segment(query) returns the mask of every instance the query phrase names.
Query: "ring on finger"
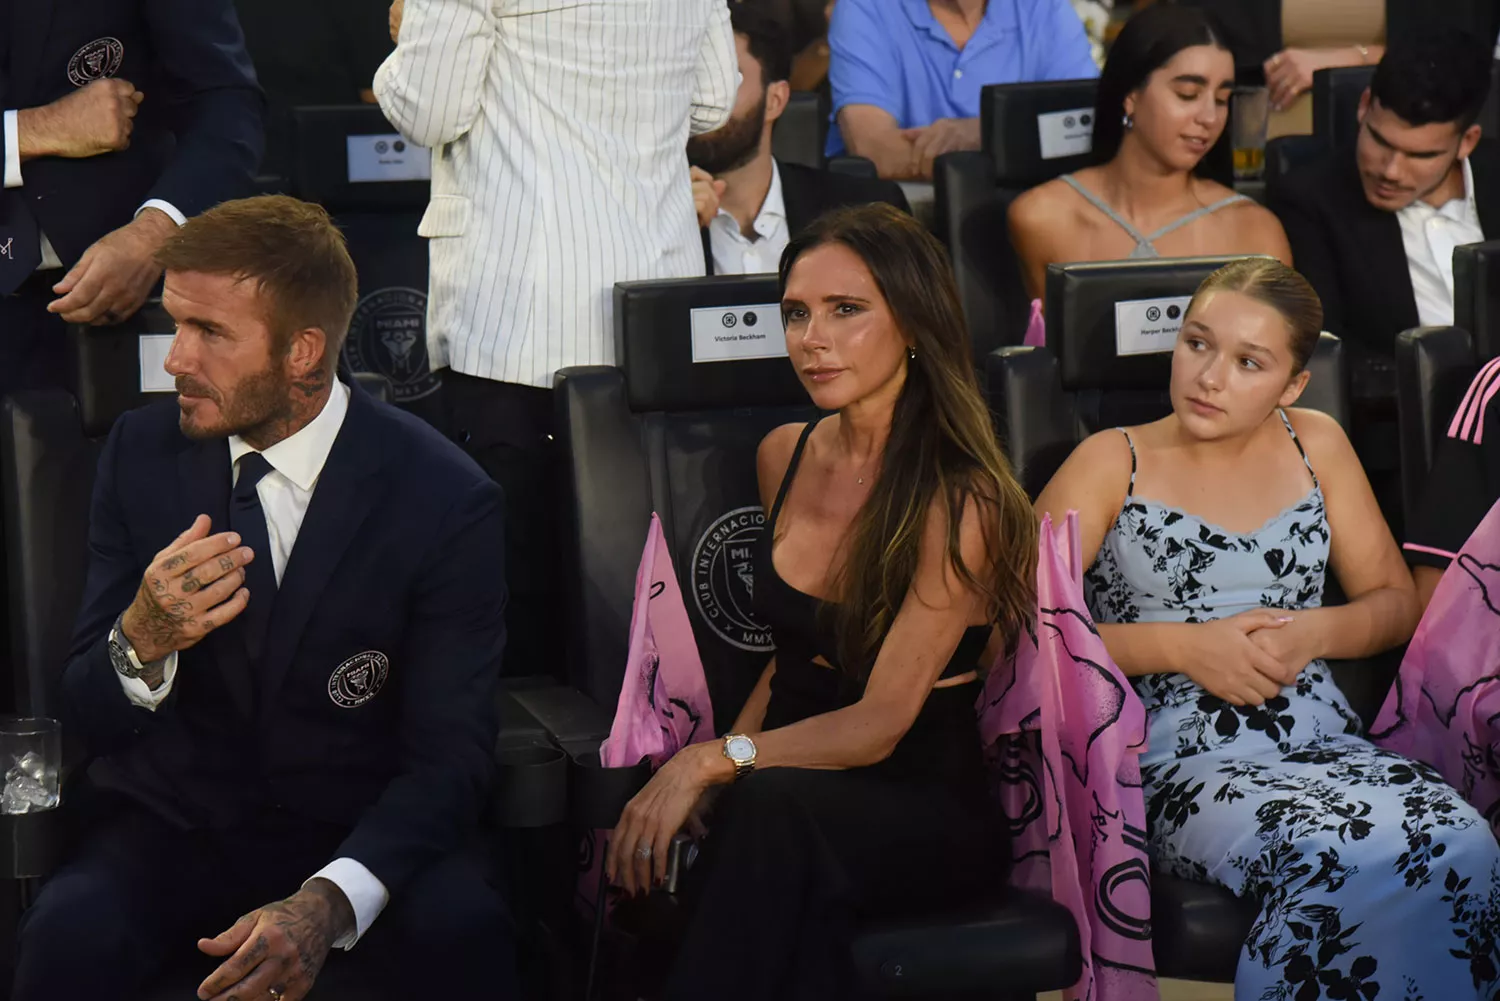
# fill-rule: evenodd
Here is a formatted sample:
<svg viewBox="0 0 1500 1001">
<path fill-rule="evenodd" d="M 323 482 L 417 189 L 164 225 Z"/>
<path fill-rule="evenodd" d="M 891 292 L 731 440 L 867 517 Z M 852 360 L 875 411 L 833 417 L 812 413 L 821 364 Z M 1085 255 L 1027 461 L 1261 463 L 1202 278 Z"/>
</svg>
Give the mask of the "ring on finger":
<svg viewBox="0 0 1500 1001">
<path fill-rule="evenodd" d="M 267 989 L 267 993 L 273 1001 L 281 1001 L 285 992 L 283 988 L 274 986 Z"/>
<path fill-rule="evenodd" d="M 649 860 L 653 854 L 653 848 L 648 844 L 642 844 L 635 849 L 635 856 L 643 860 Z"/>
</svg>

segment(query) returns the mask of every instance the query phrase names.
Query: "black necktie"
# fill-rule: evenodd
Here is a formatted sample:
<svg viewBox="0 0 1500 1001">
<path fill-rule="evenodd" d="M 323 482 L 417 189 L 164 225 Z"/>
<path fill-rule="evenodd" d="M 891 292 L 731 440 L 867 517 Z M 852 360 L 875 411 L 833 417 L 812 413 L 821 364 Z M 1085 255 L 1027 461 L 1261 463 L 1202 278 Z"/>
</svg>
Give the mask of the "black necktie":
<svg viewBox="0 0 1500 1001">
<path fill-rule="evenodd" d="M 253 665 L 259 663 L 277 587 L 267 524 L 256 486 L 272 467 L 260 452 L 249 452 L 237 461 L 238 475 L 231 498 L 229 528 L 240 535 L 243 544 L 254 551 L 254 559 L 246 568 L 246 583 L 250 596 L 248 606 L 241 616 L 248 655 Z"/>
</svg>

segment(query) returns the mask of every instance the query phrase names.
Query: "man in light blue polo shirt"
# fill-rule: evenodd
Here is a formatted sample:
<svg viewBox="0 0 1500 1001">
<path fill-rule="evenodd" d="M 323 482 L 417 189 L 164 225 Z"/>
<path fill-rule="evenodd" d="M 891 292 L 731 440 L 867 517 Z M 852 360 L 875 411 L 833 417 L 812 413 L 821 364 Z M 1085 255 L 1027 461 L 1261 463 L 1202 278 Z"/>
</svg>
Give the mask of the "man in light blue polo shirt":
<svg viewBox="0 0 1500 1001">
<path fill-rule="evenodd" d="M 988 84 L 1090 78 L 1099 75 L 1084 27 L 1068 0 L 837 0 L 828 35 L 834 118 L 827 145 L 828 156 L 851 154 L 872 159 L 882 177 L 905 180 L 931 178 L 934 157 L 953 150 L 980 148 L 979 114 L 981 89 Z"/>
</svg>

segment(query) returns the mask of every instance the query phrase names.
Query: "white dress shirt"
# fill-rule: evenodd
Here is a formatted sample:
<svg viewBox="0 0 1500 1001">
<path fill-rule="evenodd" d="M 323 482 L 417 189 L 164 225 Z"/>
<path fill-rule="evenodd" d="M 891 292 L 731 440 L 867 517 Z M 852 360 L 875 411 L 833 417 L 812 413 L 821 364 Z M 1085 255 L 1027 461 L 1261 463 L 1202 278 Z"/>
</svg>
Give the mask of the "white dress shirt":
<svg viewBox="0 0 1500 1001">
<path fill-rule="evenodd" d="M 431 198 L 418 232 L 429 239 L 428 347 L 432 366 L 509 383 L 549 388 L 557 368 L 614 363 L 613 288 L 616 282 L 703 275 L 703 250 L 684 147 L 688 136 L 713 130 L 728 120 L 738 89 L 737 52 L 724 0 L 407 0 L 397 47 L 377 71 L 373 87 L 386 118 L 410 141 L 433 149 Z"/>
<path fill-rule="evenodd" d="M 19 148 L 18 110 L 8 110 L 3 113 L 3 123 L 5 147 L 5 158 L 3 174 L 3 187 L 8 189 L 22 187 L 24 183 Z M 64 266 L 46 235 L 43 231 L 40 235 L 40 245 L 41 259 L 37 270 L 59 269 Z M 136 215 L 148 208 L 157 208 L 175 221 L 179 226 L 185 224 L 186 218 L 172 203 L 159 199 L 149 199 L 137 210 Z"/>
<path fill-rule="evenodd" d="M 1465 158 L 1462 169 L 1465 195 L 1450 200 L 1438 208 L 1420 199 L 1397 213 L 1420 322 L 1424 326 L 1450 326 L 1454 321 L 1453 251 L 1457 246 L 1484 241 L 1485 237 L 1479 217 L 1470 162 Z"/>
<path fill-rule="evenodd" d="M 710 244 L 715 274 L 724 275 L 773 273 L 778 271 L 781 256 L 790 239 L 779 169 L 773 159 L 771 182 L 766 196 L 752 225 L 755 237 L 747 238 L 733 215 L 721 207 L 709 226 Z"/>
<path fill-rule="evenodd" d="M 350 389 L 338 379 L 322 411 L 299 431 L 261 452 L 272 469 L 255 485 L 266 519 L 271 553 L 256 553 L 256 559 L 270 557 L 279 586 L 324 466 L 347 414 Z M 334 947 L 349 949 L 367 932 L 390 898 L 385 886 L 362 863 L 350 858 L 338 858 L 311 877 L 327 879 L 339 887 L 351 904 L 357 927 L 334 943 Z M 177 653 L 167 656 L 163 683 L 153 691 L 142 680 L 117 675 L 131 702 L 154 712 L 171 692 L 177 672 Z M 238 477 L 238 460 L 256 449 L 237 436 L 227 439 L 234 478 Z"/>
</svg>

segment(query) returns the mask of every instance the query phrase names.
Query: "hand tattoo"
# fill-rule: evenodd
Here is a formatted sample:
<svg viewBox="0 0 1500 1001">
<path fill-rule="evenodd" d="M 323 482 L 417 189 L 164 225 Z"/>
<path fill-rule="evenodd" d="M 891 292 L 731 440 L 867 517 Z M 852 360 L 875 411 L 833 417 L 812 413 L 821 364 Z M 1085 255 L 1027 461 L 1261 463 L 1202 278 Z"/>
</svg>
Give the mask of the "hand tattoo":
<svg viewBox="0 0 1500 1001">
<path fill-rule="evenodd" d="M 227 573 L 235 569 L 235 565 L 233 559 L 228 556 L 223 556 L 219 558 L 219 568 Z"/>
<path fill-rule="evenodd" d="M 163 570 L 173 570 L 183 565 L 186 561 L 186 556 L 180 553 L 166 560 L 162 565 Z"/>
<path fill-rule="evenodd" d="M 183 579 L 182 589 L 185 594 L 190 594 L 199 590 L 203 585 L 190 573 Z"/>
</svg>

